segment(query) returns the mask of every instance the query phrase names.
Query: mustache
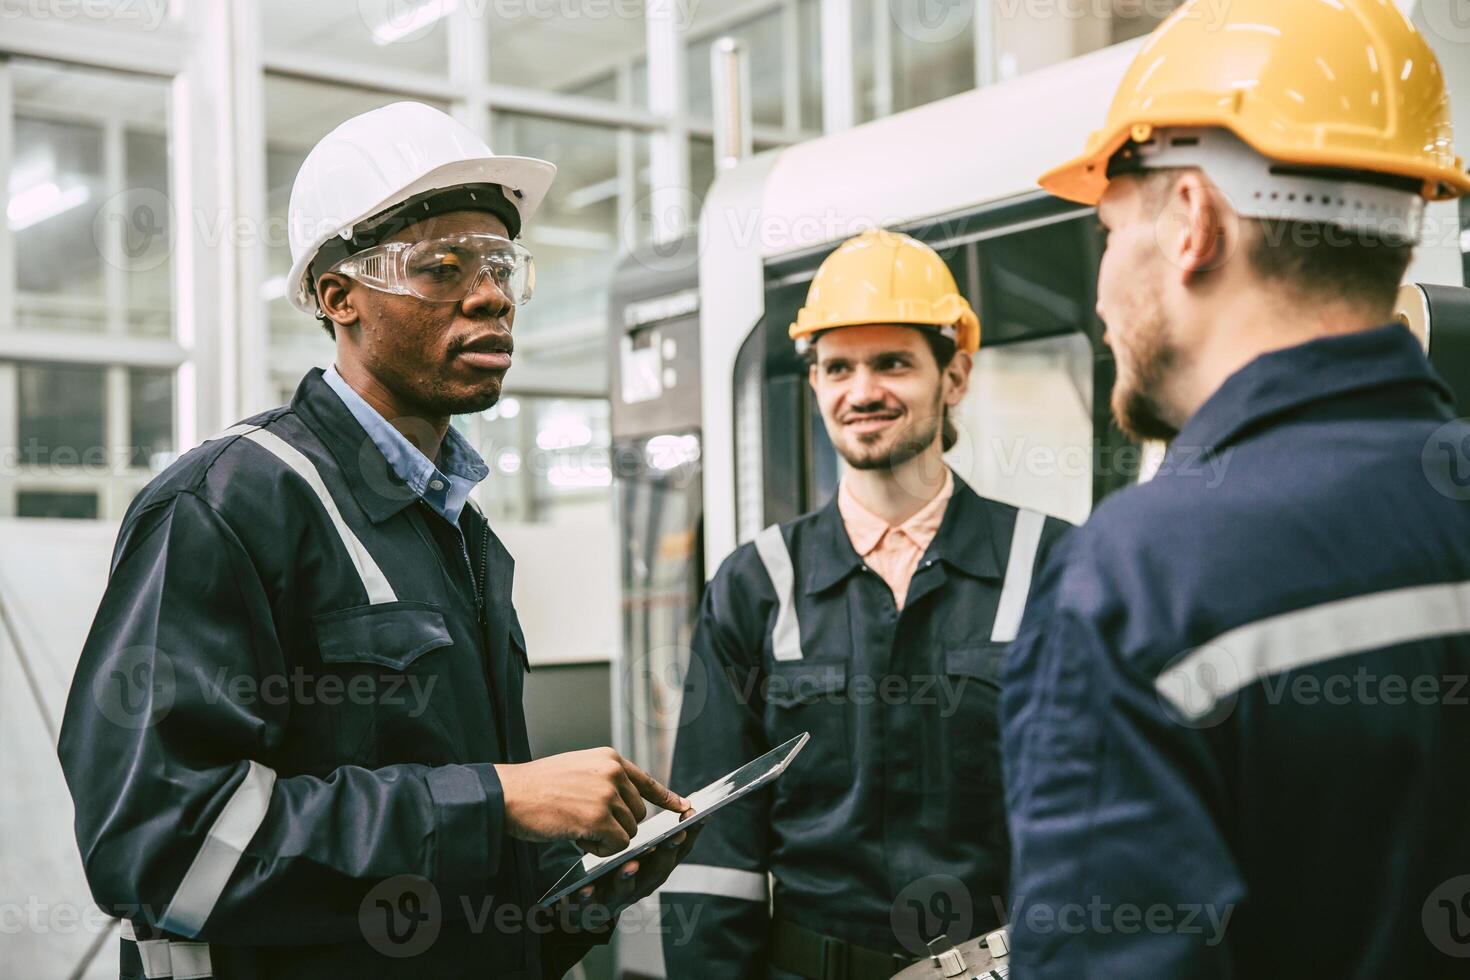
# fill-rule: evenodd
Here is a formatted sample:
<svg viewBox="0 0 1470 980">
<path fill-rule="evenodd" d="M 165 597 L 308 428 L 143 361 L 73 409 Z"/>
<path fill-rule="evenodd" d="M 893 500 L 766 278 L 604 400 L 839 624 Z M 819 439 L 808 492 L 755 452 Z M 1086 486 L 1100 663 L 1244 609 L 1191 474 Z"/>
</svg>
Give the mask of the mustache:
<svg viewBox="0 0 1470 980">
<path fill-rule="evenodd" d="M 904 413 L 901 406 L 896 406 L 883 403 L 869 403 L 871 404 L 857 405 L 849 408 L 839 416 L 839 421 L 844 423 L 857 418 L 873 416 L 886 416 L 897 417 Z"/>
</svg>

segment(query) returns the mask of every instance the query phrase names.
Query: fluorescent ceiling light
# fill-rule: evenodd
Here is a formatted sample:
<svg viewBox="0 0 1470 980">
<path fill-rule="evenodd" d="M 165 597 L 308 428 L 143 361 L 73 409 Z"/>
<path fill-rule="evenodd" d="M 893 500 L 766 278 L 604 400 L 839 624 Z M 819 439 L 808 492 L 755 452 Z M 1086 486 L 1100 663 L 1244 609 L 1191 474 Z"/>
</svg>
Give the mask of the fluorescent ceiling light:
<svg viewBox="0 0 1470 980">
<path fill-rule="evenodd" d="M 21 231 L 84 204 L 90 197 L 90 189 L 85 185 L 78 185 L 64 191 L 53 181 L 47 181 L 30 187 L 12 196 L 7 207 L 7 218 L 10 231 Z"/>
<path fill-rule="evenodd" d="M 403 14 L 393 15 L 373 29 L 372 35 L 375 45 L 384 46 L 396 42 L 419 32 L 452 13 L 458 6 L 460 0 L 425 0 Z"/>
</svg>

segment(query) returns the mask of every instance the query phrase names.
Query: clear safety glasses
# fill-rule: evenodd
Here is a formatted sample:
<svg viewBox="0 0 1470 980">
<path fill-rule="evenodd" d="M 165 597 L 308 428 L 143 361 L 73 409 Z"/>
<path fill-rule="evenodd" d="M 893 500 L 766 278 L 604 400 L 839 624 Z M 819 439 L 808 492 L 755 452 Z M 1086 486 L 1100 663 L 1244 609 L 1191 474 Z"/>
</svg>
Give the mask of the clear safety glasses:
<svg viewBox="0 0 1470 980">
<path fill-rule="evenodd" d="M 530 301 L 535 285 L 534 259 L 528 249 L 510 240 L 493 234 L 463 234 L 429 239 L 411 243 L 393 242 L 372 247 L 343 259 L 329 270 L 383 291 L 414 296 L 433 302 L 458 302 L 475 290 L 486 275 L 516 307 Z"/>
</svg>

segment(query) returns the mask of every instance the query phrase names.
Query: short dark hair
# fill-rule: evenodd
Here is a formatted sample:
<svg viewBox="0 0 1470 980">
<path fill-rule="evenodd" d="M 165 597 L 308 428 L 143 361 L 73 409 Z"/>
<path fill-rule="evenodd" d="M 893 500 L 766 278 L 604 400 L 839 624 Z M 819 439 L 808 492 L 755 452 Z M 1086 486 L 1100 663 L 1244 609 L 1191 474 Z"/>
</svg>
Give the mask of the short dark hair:
<svg viewBox="0 0 1470 980">
<path fill-rule="evenodd" d="M 320 311 L 319 305 L 317 311 L 314 315 L 321 326 L 327 333 L 331 339 L 335 340 L 335 325 L 333 321 Z M 313 292 L 316 286 L 313 282 L 312 286 Z"/>
<path fill-rule="evenodd" d="M 1250 223 L 1255 226 L 1244 245 L 1252 270 L 1263 280 L 1278 283 L 1306 297 L 1344 299 L 1357 305 L 1387 311 L 1393 308 L 1399 287 L 1414 252 L 1415 245 L 1371 231 L 1346 229 L 1329 223 L 1257 218 Z"/>
<path fill-rule="evenodd" d="M 957 343 L 942 334 L 937 330 L 926 329 L 921 332 L 929 346 L 942 375 L 952 362 L 958 350 Z M 958 443 L 958 431 L 950 416 L 949 407 L 945 406 L 943 410 L 942 435 L 942 450 L 948 453 Z"/>
<path fill-rule="evenodd" d="M 949 367 L 958 350 L 956 342 L 945 336 L 937 330 L 918 327 L 919 331 L 929 346 L 941 374 Z M 949 410 L 946 405 L 943 412 L 942 435 L 942 447 L 944 452 L 948 452 L 958 443 L 958 430 L 950 418 Z M 816 340 L 820 337 L 819 333 L 811 336 L 803 354 L 804 361 L 809 367 L 817 365 Z"/>
<path fill-rule="evenodd" d="M 1341 299 L 1375 309 L 1391 310 L 1416 245 L 1378 232 L 1349 229 L 1327 222 L 1273 219 L 1242 219 L 1242 227 L 1248 229 L 1241 244 L 1253 272 L 1264 281 L 1278 284 L 1303 297 Z M 1154 208 L 1162 208 L 1179 175 L 1186 171 L 1178 167 L 1146 172 L 1145 189 Z"/>
</svg>

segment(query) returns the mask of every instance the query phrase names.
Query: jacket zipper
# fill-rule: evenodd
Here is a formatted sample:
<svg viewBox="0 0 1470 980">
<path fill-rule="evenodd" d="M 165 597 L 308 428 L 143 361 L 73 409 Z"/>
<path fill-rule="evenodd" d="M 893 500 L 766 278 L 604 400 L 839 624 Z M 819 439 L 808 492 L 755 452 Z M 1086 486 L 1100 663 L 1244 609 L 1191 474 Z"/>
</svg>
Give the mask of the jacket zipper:
<svg viewBox="0 0 1470 980">
<path fill-rule="evenodd" d="M 485 592 L 488 575 L 488 521 L 482 523 L 481 534 L 482 566 L 480 575 L 476 575 L 466 538 L 461 534 L 461 550 L 474 587 L 478 619 L 481 626 L 485 626 Z"/>
</svg>

